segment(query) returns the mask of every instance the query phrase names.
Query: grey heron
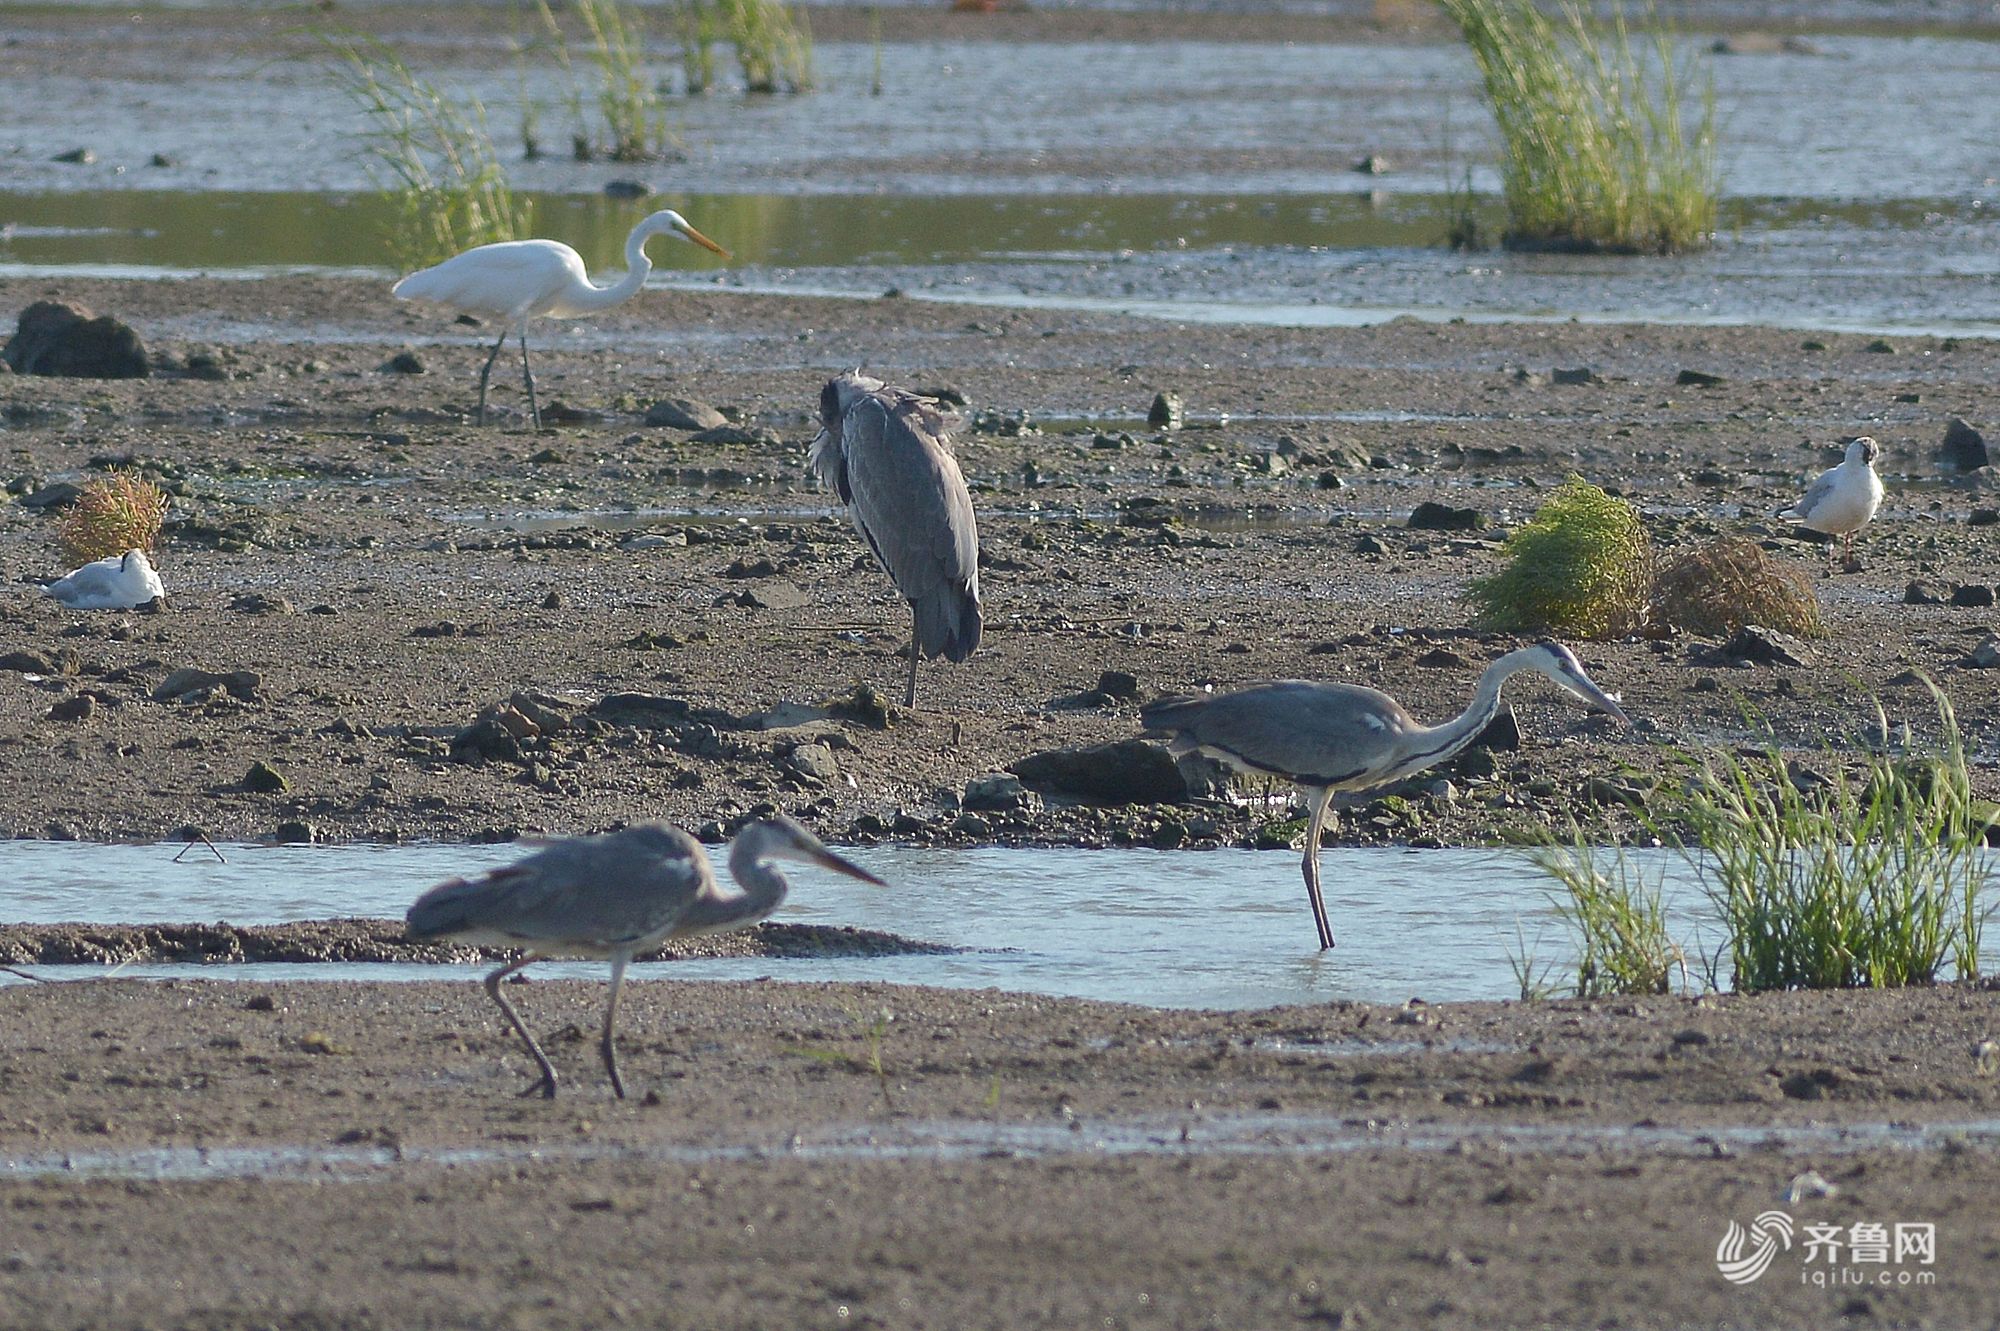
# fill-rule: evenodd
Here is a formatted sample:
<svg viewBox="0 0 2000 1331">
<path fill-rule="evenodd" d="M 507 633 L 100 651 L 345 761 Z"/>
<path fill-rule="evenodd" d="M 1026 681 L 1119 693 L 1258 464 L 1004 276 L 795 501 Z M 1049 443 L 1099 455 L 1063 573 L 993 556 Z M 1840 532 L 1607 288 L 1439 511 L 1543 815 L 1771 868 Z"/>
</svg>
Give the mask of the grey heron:
<svg viewBox="0 0 2000 1331">
<path fill-rule="evenodd" d="M 526 340 L 528 323 L 533 317 L 576 318 L 615 306 L 639 292 L 652 266 L 644 244 L 655 235 L 673 235 L 728 258 L 728 252 L 672 210 L 661 210 L 643 219 L 632 229 L 625 246 L 627 269 L 624 278 L 602 287 L 592 282 L 582 257 L 568 244 L 544 239 L 491 243 L 470 249 L 436 265 L 405 276 L 394 285 L 391 294 L 401 299 L 428 301 L 464 311 L 505 319 L 506 325 L 485 362 L 480 377 L 478 424 L 485 425 L 488 384 L 492 368 L 509 334 L 518 332 L 526 385 L 535 429 L 542 426 Z"/>
<path fill-rule="evenodd" d="M 1218 695 L 1165 697 L 1140 710 L 1145 729 L 1170 734 L 1169 749 L 1177 755 L 1200 751 L 1241 771 L 1289 779 L 1310 796 L 1313 810 L 1305 842 L 1303 874 L 1323 950 L 1335 946 L 1321 894 L 1318 859 L 1320 837 L 1333 796 L 1386 786 L 1451 757 L 1472 742 L 1497 713 L 1502 682 L 1523 668 L 1541 671 L 1579 698 L 1630 724 L 1616 700 L 1593 683 L 1569 649 L 1552 640 L 1501 655 L 1482 672 L 1472 702 L 1460 716 L 1434 727 L 1416 722 L 1395 699 L 1376 689 L 1352 684 L 1285 680 Z"/>
<path fill-rule="evenodd" d="M 1853 535 L 1875 515 L 1884 496 L 1884 486 L 1872 466 L 1881 452 L 1875 439 L 1860 435 L 1848 443 L 1843 462 L 1817 476 L 1801 500 L 1776 515 L 1826 535 L 1839 535 L 1843 541 L 1843 566 L 1850 572 L 1859 567 L 1852 550 Z"/>
<path fill-rule="evenodd" d="M 611 981 L 599 1048 L 617 1097 L 625 1098 L 614 1045 L 615 1016 L 626 967 L 633 958 L 669 939 L 741 930 L 769 916 L 783 902 L 789 883 L 770 863 L 783 858 L 813 864 L 881 886 L 880 879 L 833 853 L 796 822 L 784 816 L 746 826 L 731 843 L 728 869 L 743 891 L 724 892 L 700 843 L 680 829 L 662 824 L 638 825 L 607 834 L 558 841 L 516 863 L 473 878 L 452 879 L 429 890 L 412 905 L 406 918 L 409 935 L 418 940 L 450 939 L 476 945 L 522 949 L 521 955 L 489 973 L 483 984 L 537 1063 L 542 1078 L 525 1093 L 555 1096 L 557 1072 L 500 988 L 502 980 L 526 966 L 551 957 L 609 958 Z"/>
<path fill-rule="evenodd" d="M 969 493 L 948 441 L 945 415 L 931 400 L 855 371 L 835 376 L 821 390 L 820 429 L 811 447 L 810 466 L 847 506 L 853 524 L 912 609 L 913 633 L 905 706 L 915 706 L 918 660 L 927 655 L 962 663 L 979 645 L 982 629 L 978 571 L 978 535 Z"/>
</svg>

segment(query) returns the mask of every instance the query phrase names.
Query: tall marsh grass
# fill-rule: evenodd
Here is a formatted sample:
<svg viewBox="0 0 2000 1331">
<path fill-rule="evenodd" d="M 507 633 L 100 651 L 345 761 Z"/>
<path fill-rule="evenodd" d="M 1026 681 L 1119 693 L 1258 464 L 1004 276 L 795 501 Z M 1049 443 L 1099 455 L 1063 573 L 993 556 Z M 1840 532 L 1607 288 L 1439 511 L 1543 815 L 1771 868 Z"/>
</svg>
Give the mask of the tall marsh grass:
<svg viewBox="0 0 2000 1331">
<path fill-rule="evenodd" d="M 1831 777 L 1809 779 L 1790 766 L 1774 743 L 1750 757 L 1722 750 L 1689 759 L 1693 777 L 1679 795 L 1655 805 L 1655 815 L 1686 827 L 1690 844 L 1684 852 L 1703 869 L 1710 899 L 1727 929 L 1734 986 L 1743 990 L 1931 984 L 1949 967 L 1958 978 L 1976 978 L 1989 884 L 2000 867 L 1985 841 L 1994 810 L 1972 794 L 1963 740 L 1949 699 L 1933 684 L 1940 736 L 1934 745 L 1906 745 L 1902 756 L 1872 748 L 1851 772 L 1830 761 Z M 1879 734 L 1889 727 L 1877 704 Z"/>
<path fill-rule="evenodd" d="M 1610 23 L 1600 26 L 1576 0 L 1558 0 L 1550 17 L 1529 0 L 1438 0 L 1473 52 L 1503 143 L 1502 177 L 1509 226 L 1502 242 L 1513 248 L 1548 248 L 1631 253 L 1671 253 L 1702 246 L 1714 229 L 1718 192 L 1712 83 L 1696 58 L 1676 51 L 1671 34 L 1656 26 L 1649 38 L 1634 37 L 1619 0 L 1613 0 Z"/>
<path fill-rule="evenodd" d="M 733 48 L 746 92 L 754 94 L 803 93 L 814 85 L 813 51 L 810 25 L 802 12 L 776 0 L 674 0 L 674 26 L 681 40 L 684 77 L 689 94 L 705 93 L 715 84 L 715 47 L 726 42 Z"/>
<path fill-rule="evenodd" d="M 1551 836 L 1531 854 L 1538 867 L 1556 882 L 1561 892 L 1551 899 L 1577 944 L 1575 995 L 1584 998 L 1614 995 L 1670 993 L 1676 971 L 1686 980 L 1685 952 L 1669 933 L 1661 898 L 1664 870 L 1648 876 L 1615 838 L 1607 845 L 1595 844 L 1581 828 L 1572 824 L 1567 841 Z M 1531 970 L 1531 962 L 1515 960 L 1515 971 L 1528 997 L 1524 976 Z"/>
<path fill-rule="evenodd" d="M 570 39 L 547 0 L 535 0 L 536 16 L 550 52 L 564 72 L 570 88 L 565 100 L 573 119 L 572 154 L 578 160 L 590 160 L 601 154 L 618 163 L 652 160 L 665 154 L 674 144 L 657 83 L 645 73 L 645 37 L 639 9 L 612 0 L 568 0 L 564 11 L 575 16 L 587 40 L 585 58 L 595 72 L 587 91 L 571 54 Z M 595 108 L 594 120 L 586 108 Z"/>
<path fill-rule="evenodd" d="M 426 266 L 472 246 L 527 236 L 531 220 L 531 204 L 514 195 L 488 133 L 484 108 L 476 99 L 455 100 L 413 73 L 393 49 L 375 37 L 356 33 L 319 31 L 314 34 L 335 84 L 367 117 L 362 150 L 364 169 L 396 209 L 387 242 L 396 264 L 406 269 Z"/>
</svg>

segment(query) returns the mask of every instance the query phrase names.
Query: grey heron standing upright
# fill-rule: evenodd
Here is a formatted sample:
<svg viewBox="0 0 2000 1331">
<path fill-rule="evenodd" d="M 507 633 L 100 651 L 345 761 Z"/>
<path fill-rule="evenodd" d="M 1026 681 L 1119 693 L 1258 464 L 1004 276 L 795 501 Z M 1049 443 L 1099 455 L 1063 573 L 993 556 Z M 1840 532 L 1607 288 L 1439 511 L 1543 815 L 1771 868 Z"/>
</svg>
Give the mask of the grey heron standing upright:
<svg viewBox="0 0 2000 1331">
<path fill-rule="evenodd" d="M 1483 671 L 1468 709 L 1452 720 L 1433 727 L 1417 723 L 1395 699 L 1376 689 L 1350 684 L 1286 680 L 1219 695 L 1165 697 L 1142 708 L 1141 721 L 1148 730 L 1168 733 L 1174 754 L 1201 752 L 1242 771 L 1290 779 L 1311 797 L 1313 810 L 1305 842 L 1303 874 L 1323 950 L 1335 946 L 1321 891 L 1318 864 L 1319 840 L 1333 795 L 1386 786 L 1451 757 L 1469 744 L 1497 714 L 1502 683 L 1520 669 L 1540 670 L 1576 696 L 1630 724 L 1616 700 L 1591 681 L 1571 651 L 1560 643 L 1547 641 L 1502 655 Z"/>
<path fill-rule="evenodd" d="M 770 863 L 783 858 L 811 863 L 881 886 L 880 879 L 836 855 L 792 819 L 782 817 L 745 826 L 731 844 L 728 869 L 743 891 L 724 892 L 700 843 L 680 829 L 661 824 L 638 825 L 612 833 L 558 841 L 514 864 L 468 879 L 452 879 L 426 892 L 409 909 L 406 929 L 416 940 L 449 939 L 482 946 L 520 948 L 522 954 L 487 975 L 484 987 L 526 1045 L 542 1074 L 526 1093 L 555 1097 L 557 1072 L 500 988 L 504 978 L 532 963 L 553 957 L 610 958 L 611 983 L 599 1047 L 617 1097 L 625 1098 L 614 1045 L 615 1017 L 626 966 L 636 956 L 669 939 L 741 930 L 767 917 L 783 902 L 789 883 Z"/>
<path fill-rule="evenodd" d="M 500 242 L 474 247 L 436 265 L 405 276 L 390 291 L 399 299 L 428 301 L 464 311 L 501 318 L 506 325 L 482 367 L 477 422 L 485 425 L 488 384 L 492 368 L 510 332 L 519 334 L 525 383 L 535 429 L 542 426 L 526 340 L 528 323 L 533 317 L 575 318 L 613 307 L 639 292 L 652 267 L 644 246 L 655 235 L 673 235 L 727 258 L 728 251 L 701 233 L 674 210 L 660 210 L 639 221 L 628 236 L 625 248 L 626 276 L 603 287 L 592 282 L 582 257 L 570 245 L 546 239 Z"/>
<path fill-rule="evenodd" d="M 931 400 L 852 371 L 831 379 L 821 391 L 821 428 L 812 445 L 809 465 L 848 507 L 852 522 L 912 609 L 914 629 L 905 705 L 915 705 L 918 662 L 925 655 L 962 663 L 977 648 L 982 630 L 978 569 L 978 535 L 969 493 L 948 441 L 945 415 Z"/>
</svg>

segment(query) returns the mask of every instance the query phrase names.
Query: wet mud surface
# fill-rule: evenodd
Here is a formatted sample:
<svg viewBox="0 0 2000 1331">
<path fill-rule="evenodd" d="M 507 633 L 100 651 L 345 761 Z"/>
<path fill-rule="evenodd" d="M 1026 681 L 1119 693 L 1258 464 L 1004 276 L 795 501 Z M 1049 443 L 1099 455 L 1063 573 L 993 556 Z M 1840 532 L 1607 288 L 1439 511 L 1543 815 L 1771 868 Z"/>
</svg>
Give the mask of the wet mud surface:
<svg viewBox="0 0 2000 1331">
<path fill-rule="evenodd" d="M 537 358 L 552 431 L 527 432 L 517 385 L 495 385 L 495 426 L 469 425 L 480 332 L 386 303 L 374 282 L 278 278 L 255 283 L 5 283 L 0 304 L 61 294 L 130 320 L 171 368 L 146 381 L 8 380 L 6 477 L 22 496 L 118 464 L 162 479 L 175 502 L 157 563 L 171 595 L 164 613 L 69 612 L 35 593 L 61 569 L 48 512 L 17 501 L 0 508 L 0 575 L 17 589 L 0 611 L 0 828 L 35 836 L 495 840 L 662 816 L 717 836 L 756 811 L 783 806 L 837 839 L 1078 844 L 1257 844 L 1273 814 L 1222 803 L 1088 805 L 1054 788 L 962 807 L 968 784 L 1037 753 L 1136 737 L 1138 704 L 1159 693 L 1285 677 L 1352 679 L 1383 687 L 1428 722 L 1461 709 L 1480 668 L 1516 640 L 1470 631 L 1469 583 L 1497 569 L 1497 542 L 1573 470 L 1634 498 L 1664 556 L 1723 532 L 1750 534 L 1811 577 L 1833 634 L 1787 665 L 1745 666 L 1690 635 L 1578 645 L 1586 665 L 1638 721 L 1631 732 L 1564 702 L 1532 675 L 1511 686 L 1522 747 L 1462 759 L 1343 819 L 1337 840 L 1465 845 L 1624 798 L 1599 779 L 1655 780 L 1669 750 L 1751 738 L 1745 706 L 1806 749 L 1859 735 L 1879 694 L 1895 724 L 1934 717 L 1927 676 L 1951 695 L 1979 757 L 1990 758 L 2000 673 L 1970 664 L 1992 624 L 1991 476 L 1953 474 L 1935 455 L 1948 416 L 1996 420 L 1994 343 L 1743 330 L 1423 324 L 1309 331 L 1186 326 L 1065 312 L 968 311 L 925 303 L 650 293 L 574 332 L 551 326 Z M 849 363 L 967 399 L 958 447 L 980 516 L 987 641 L 965 667 L 925 663 L 918 710 L 899 707 L 907 613 L 804 465 L 819 384 Z M 1770 517 L 1861 431 L 1882 441 L 1889 496 L 1850 574 Z M 732 419 L 711 435 L 643 424 L 646 409 L 669 397 L 712 403 Z M 1157 432 L 1142 419 L 1159 390 L 1185 399 L 1187 427 Z M 1411 529 L 1424 501 L 1470 510 L 1460 531 Z M 405 346 L 425 373 L 385 368 Z"/>
<path fill-rule="evenodd" d="M 620 1025 L 630 1101 L 612 1100 L 593 1049 L 603 985 L 540 981 L 513 991 L 566 1081 L 555 1102 L 520 1099 L 527 1060 L 476 984 L 234 984 L 104 981 L 0 988 L 0 1210 L 9 1220 L 0 1283 L 10 1325 L 50 1327 L 412 1325 L 556 1327 L 629 1321 L 720 1326 L 1122 1324 L 1553 1325 L 1968 1326 L 1993 1299 L 1992 1131 L 2000 1090 L 1991 1070 L 1992 994 L 1979 991 L 1385 1007 L 1334 1005 L 1243 1014 L 1172 1013 L 1053 999 L 846 985 L 640 983 L 628 988 Z M 1815 1288 L 1796 1248 L 1757 1284 L 1731 1286 L 1714 1269 L 1725 1226 L 1776 1207 L 1805 1223 L 1928 1222 L 1937 1226 L 1931 1285 Z"/>
</svg>

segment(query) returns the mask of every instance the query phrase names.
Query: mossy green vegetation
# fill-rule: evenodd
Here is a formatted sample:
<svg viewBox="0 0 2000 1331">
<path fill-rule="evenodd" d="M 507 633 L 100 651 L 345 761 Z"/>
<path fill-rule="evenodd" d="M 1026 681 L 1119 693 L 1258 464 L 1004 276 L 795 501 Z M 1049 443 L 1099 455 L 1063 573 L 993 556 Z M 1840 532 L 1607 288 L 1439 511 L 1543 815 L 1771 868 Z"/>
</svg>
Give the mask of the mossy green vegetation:
<svg viewBox="0 0 2000 1331">
<path fill-rule="evenodd" d="M 1586 639 L 1604 639 L 1635 630 L 1644 619 L 1652 572 L 1651 544 L 1635 506 L 1573 475 L 1543 504 L 1530 522 L 1510 534 L 1503 553 L 1507 565 L 1497 574 L 1474 582 L 1469 593 L 1481 628 L 1503 631 L 1548 632 Z"/>
<path fill-rule="evenodd" d="M 1712 82 L 1694 54 L 1676 50 L 1672 35 L 1647 16 L 1652 35 L 1635 38 L 1619 0 L 1613 0 L 1608 21 L 1599 24 L 1577 0 L 1558 0 L 1551 17 L 1529 0 L 1438 0 L 1472 51 L 1503 143 L 1502 178 L 1509 222 L 1503 242 L 1513 248 L 1548 248 L 1630 253 L 1673 253 L 1704 245 L 1714 230 L 1718 195 Z"/>
</svg>

